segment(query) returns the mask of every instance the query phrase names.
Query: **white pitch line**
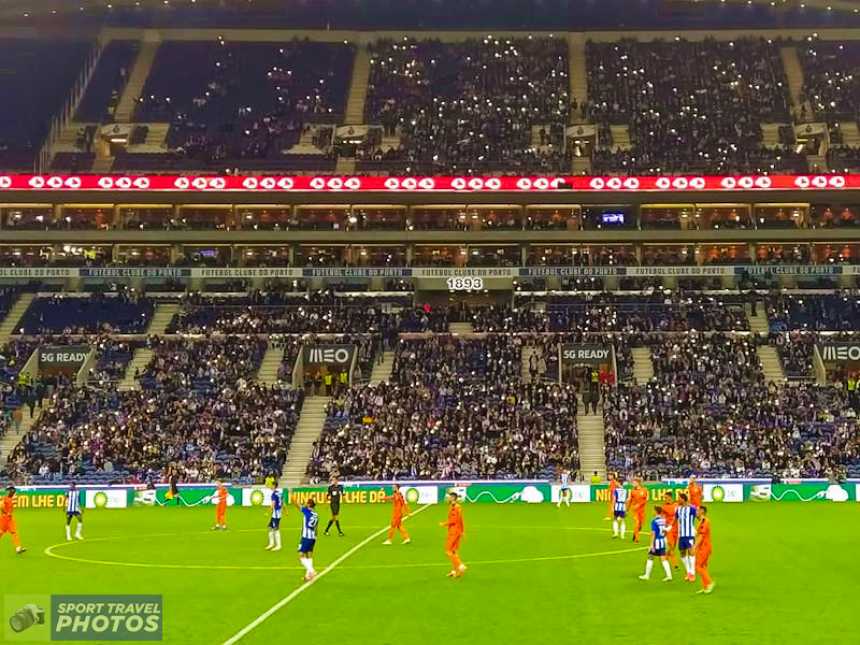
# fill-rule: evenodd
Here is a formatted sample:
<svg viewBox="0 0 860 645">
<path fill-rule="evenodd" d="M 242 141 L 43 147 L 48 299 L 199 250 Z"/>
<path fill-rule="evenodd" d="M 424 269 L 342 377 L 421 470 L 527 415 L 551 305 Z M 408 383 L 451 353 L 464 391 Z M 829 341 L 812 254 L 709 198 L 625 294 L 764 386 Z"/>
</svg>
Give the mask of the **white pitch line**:
<svg viewBox="0 0 860 645">
<path fill-rule="evenodd" d="M 311 580 L 306 582 L 286 596 L 230 638 L 224 641 L 223 645 L 234 645 L 265 621 L 296 598 L 319 580 L 360 549 L 386 532 L 390 527 L 386 526 L 371 534 L 337 558 Z M 425 505 L 408 516 L 410 518 L 428 509 L 431 505 Z"/>
</svg>

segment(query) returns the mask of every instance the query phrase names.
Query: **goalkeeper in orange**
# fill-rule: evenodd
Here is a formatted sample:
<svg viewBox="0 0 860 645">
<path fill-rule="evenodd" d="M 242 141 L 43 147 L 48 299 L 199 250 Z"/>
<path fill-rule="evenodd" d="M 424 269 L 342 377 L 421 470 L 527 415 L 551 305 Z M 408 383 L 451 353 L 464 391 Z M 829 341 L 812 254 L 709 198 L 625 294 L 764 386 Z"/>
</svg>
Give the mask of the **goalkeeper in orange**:
<svg viewBox="0 0 860 645">
<path fill-rule="evenodd" d="M 409 510 L 405 499 L 401 492 L 398 484 L 394 484 L 392 495 L 384 497 L 385 501 L 393 501 L 393 509 L 391 523 L 388 532 L 387 539 L 382 543 L 385 545 L 391 545 L 396 530 L 399 530 L 403 545 L 411 542 L 410 536 L 403 525 L 403 521 L 409 514 Z"/>
<path fill-rule="evenodd" d="M 459 496 L 455 491 L 448 492 L 449 510 L 448 517 L 446 521 L 440 523 L 440 526 L 447 527 L 447 535 L 445 551 L 452 564 L 452 570 L 446 575 L 449 577 L 461 577 L 465 572 L 467 567 L 461 560 L 458 554 L 460 544 L 464 531 L 464 526 L 462 512 L 459 502 Z"/>
</svg>

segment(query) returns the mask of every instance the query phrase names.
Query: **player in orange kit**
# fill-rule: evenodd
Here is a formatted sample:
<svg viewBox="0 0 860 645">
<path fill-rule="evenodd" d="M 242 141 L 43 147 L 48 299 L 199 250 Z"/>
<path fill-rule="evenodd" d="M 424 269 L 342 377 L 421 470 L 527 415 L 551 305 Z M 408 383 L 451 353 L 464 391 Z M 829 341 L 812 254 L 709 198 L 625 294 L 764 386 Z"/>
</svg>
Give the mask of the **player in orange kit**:
<svg viewBox="0 0 860 645">
<path fill-rule="evenodd" d="M 456 492 L 452 491 L 448 493 L 449 507 L 448 519 L 439 525 L 447 528 L 447 535 L 445 551 L 452 564 L 452 570 L 448 573 L 448 577 L 461 577 L 466 570 L 466 566 L 461 560 L 458 554 L 460 544 L 464 531 L 464 526 L 461 508 L 459 504 L 459 497 Z"/>
<path fill-rule="evenodd" d="M 218 482 L 215 496 L 217 500 L 216 509 L 216 522 L 212 530 L 227 530 L 226 519 L 228 492 L 224 482 Z"/>
<path fill-rule="evenodd" d="M 703 491 L 701 485 L 698 483 L 695 475 L 691 475 L 689 479 L 687 491 L 690 505 L 697 508 L 702 505 L 703 497 Z"/>
<path fill-rule="evenodd" d="M 383 497 L 385 500 L 393 502 L 393 509 L 391 523 L 388 532 L 387 539 L 382 543 L 385 545 L 391 545 L 396 530 L 399 530 L 402 540 L 402 544 L 410 544 L 411 538 L 403 525 L 403 521 L 409 514 L 409 510 L 405 499 L 401 492 L 398 484 L 393 484 L 393 495 Z"/>
<path fill-rule="evenodd" d="M 710 594 L 714 590 L 715 584 L 708 571 L 709 559 L 712 551 L 711 538 L 711 528 L 706 507 L 702 506 L 697 508 L 700 519 L 697 529 L 697 533 L 695 549 L 695 571 L 701 577 L 703 588 L 696 593 Z"/>
<path fill-rule="evenodd" d="M 679 568 L 678 560 L 675 551 L 677 547 L 678 539 L 678 528 L 675 519 L 675 513 L 677 506 L 672 492 L 668 491 L 663 494 L 662 514 L 666 522 L 667 528 L 667 557 L 669 561 L 676 569 Z"/>
<path fill-rule="evenodd" d="M 614 491 L 618 486 L 618 482 L 614 473 L 608 473 L 608 499 L 607 516 L 603 519 L 608 520 L 612 520 L 614 513 Z"/>
<path fill-rule="evenodd" d="M 25 553 L 26 549 L 22 547 L 13 515 L 15 506 L 14 501 L 16 490 L 14 486 L 8 486 L 6 490 L 6 495 L 0 502 L 0 538 L 2 538 L 7 532 L 10 536 L 17 554 Z"/>
<path fill-rule="evenodd" d="M 645 517 L 645 511 L 648 500 L 648 492 L 642 484 L 641 479 L 637 477 L 633 479 L 633 487 L 628 502 L 628 511 L 632 514 L 634 519 L 633 542 L 639 542 L 639 533 L 644 525 Z"/>
</svg>

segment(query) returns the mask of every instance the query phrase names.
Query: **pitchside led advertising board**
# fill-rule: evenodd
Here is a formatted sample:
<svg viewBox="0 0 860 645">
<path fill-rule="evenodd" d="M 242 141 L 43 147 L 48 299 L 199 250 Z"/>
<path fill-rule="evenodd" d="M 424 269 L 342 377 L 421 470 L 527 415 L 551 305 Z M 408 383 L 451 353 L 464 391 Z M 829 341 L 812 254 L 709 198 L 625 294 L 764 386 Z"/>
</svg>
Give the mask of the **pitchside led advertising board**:
<svg viewBox="0 0 860 645">
<path fill-rule="evenodd" d="M 776 502 L 860 502 L 860 482 L 835 483 L 819 480 L 801 480 L 785 483 L 774 483 L 763 480 L 701 481 L 705 503 Z M 410 505 L 444 504 L 446 495 L 451 490 L 457 491 L 465 503 L 522 504 L 557 503 L 560 495 L 560 485 L 545 481 L 419 482 L 401 482 L 401 491 Z M 84 508 L 95 511 L 147 507 L 184 508 L 216 505 L 216 484 L 180 484 L 178 495 L 174 495 L 166 484 L 152 487 L 130 486 L 102 487 L 80 486 Z M 19 509 L 52 510 L 64 508 L 67 489 L 54 486 L 25 486 L 20 488 L 14 502 Z M 374 482 L 348 483 L 344 482 L 343 504 L 389 504 L 393 482 Z M 228 485 L 228 506 L 269 506 L 272 491 L 264 486 L 246 486 Z M 572 483 L 570 487 L 572 503 L 609 503 L 608 484 Z M 309 498 L 322 505 L 330 502 L 326 486 L 297 486 L 283 492 L 303 505 Z M 665 491 L 682 492 L 688 487 L 685 479 L 644 484 L 651 502 L 660 502 Z"/>
</svg>

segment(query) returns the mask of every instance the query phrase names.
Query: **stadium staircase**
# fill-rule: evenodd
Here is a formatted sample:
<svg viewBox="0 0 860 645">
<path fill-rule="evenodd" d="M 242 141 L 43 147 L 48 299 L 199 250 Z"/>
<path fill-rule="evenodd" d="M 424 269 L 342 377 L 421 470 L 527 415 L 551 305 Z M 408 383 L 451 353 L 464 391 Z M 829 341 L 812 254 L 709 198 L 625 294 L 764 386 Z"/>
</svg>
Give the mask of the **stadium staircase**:
<svg viewBox="0 0 860 645">
<path fill-rule="evenodd" d="M 632 146 L 628 125 L 610 125 L 610 130 L 612 141 L 611 149 L 615 150 L 630 150 Z"/>
<path fill-rule="evenodd" d="M 571 173 L 575 175 L 590 175 L 592 170 L 591 157 L 573 157 L 571 164 Z"/>
<path fill-rule="evenodd" d="M 801 102 L 801 91 L 804 80 L 804 75 L 798 52 L 796 46 L 785 46 L 780 49 L 780 55 L 789 86 L 791 100 L 799 118 Z M 810 105 L 807 105 L 807 113 L 809 120 L 813 116 Z"/>
<path fill-rule="evenodd" d="M 601 478 L 605 478 L 606 472 L 605 456 L 604 423 L 601 405 L 597 414 L 582 414 L 582 409 L 577 416 L 577 423 L 579 447 L 580 471 L 582 478 L 586 480 L 596 471 Z"/>
<path fill-rule="evenodd" d="M 782 384 L 786 382 L 784 371 L 776 348 L 771 345 L 762 345 L 757 348 L 757 353 L 762 366 L 766 382 L 774 382 L 778 384 Z"/>
<path fill-rule="evenodd" d="M 751 332 L 762 335 L 767 335 L 770 331 L 768 318 L 762 307 L 759 307 L 757 311 L 757 315 L 753 316 L 750 307 L 746 305 L 746 314 Z"/>
<path fill-rule="evenodd" d="M 587 102 L 588 96 L 586 61 L 584 34 L 568 34 L 569 79 L 571 103 L 574 99 L 580 107 Z M 584 122 L 581 116 L 581 108 L 571 111 L 571 123 L 576 124 Z"/>
<path fill-rule="evenodd" d="M 635 383 L 641 385 L 645 384 L 653 378 L 654 372 L 650 348 L 646 347 L 635 347 L 631 349 L 634 363 L 633 374 Z"/>
<path fill-rule="evenodd" d="M 326 408 L 330 400 L 327 396 L 309 396 L 304 400 L 296 431 L 290 444 L 289 451 L 281 475 L 281 485 L 289 487 L 300 484 L 304 481 L 308 463 L 313 453 L 313 445 L 318 439 L 324 427 L 326 418 Z"/>
<path fill-rule="evenodd" d="M 114 117 L 117 123 L 131 123 L 137 102 L 140 97 L 153 65 L 160 42 L 149 40 L 144 40 L 137 56 L 124 91 L 117 106 Z"/>
<path fill-rule="evenodd" d="M 342 157 L 338 157 L 335 171 L 337 175 L 352 175 L 356 174 L 356 161 L 354 158 Z"/>
<path fill-rule="evenodd" d="M 264 355 L 256 376 L 258 383 L 268 386 L 272 386 L 277 384 L 280 367 L 283 361 L 285 348 L 282 346 L 275 347 L 270 345 L 267 349 Z"/>
<path fill-rule="evenodd" d="M 173 317 L 179 312 L 179 305 L 171 303 L 161 303 L 156 306 L 154 314 L 150 322 L 146 332 L 149 335 L 159 335 L 164 334 Z"/>
<path fill-rule="evenodd" d="M 394 351 L 384 351 L 382 357 L 382 361 L 374 365 L 370 377 L 370 385 L 375 385 L 380 383 L 389 381 L 391 376 L 392 370 L 394 363 Z"/>
<path fill-rule="evenodd" d="M 521 359 L 521 380 L 526 383 L 530 382 L 530 373 L 529 368 L 530 364 L 530 360 L 533 355 L 540 355 L 536 347 L 526 346 L 522 348 Z"/>
<path fill-rule="evenodd" d="M 364 125 L 364 111 L 370 75 L 370 55 L 366 45 L 362 45 L 357 49 L 354 61 L 350 88 L 346 106 L 344 125 Z"/>
<path fill-rule="evenodd" d="M 0 438 L 0 472 L 4 469 L 13 450 L 23 438 L 29 430 L 33 427 L 40 417 L 44 408 L 36 408 L 33 417 L 30 416 L 28 406 L 24 405 L 21 409 L 23 416 L 21 425 L 19 431 L 14 431 L 12 427 Z"/>
<path fill-rule="evenodd" d="M 842 133 L 843 141 L 840 145 L 848 147 L 856 148 L 860 147 L 860 130 L 856 121 L 844 121 L 839 123 L 839 127 Z"/>
<path fill-rule="evenodd" d="M 449 322 L 449 332 L 455 334 L 469 334 L 474 333 L 474 328 L 472 322 Z"/>
<path fill-rule="evenodd" d="M 17 324 L 20 322 L 35 297 L 33 293 L 24 293 L 17 300 L 0 324 L 0 347 L 6 344 L 10 337 L 14 332 Z"/>
<path fill-rule="evenodd" d="M 140 389 L 140 385 L 134 375 L 139 372 L 142 373 L 149 364 L 153 358 L 154 354 L 152 350 L 145 348 L 139 348 L 135 350 L 132 359 L 127 366 L 123 378 L 117 386 L 119 391 L 127 391 Z"/>
</svg>

